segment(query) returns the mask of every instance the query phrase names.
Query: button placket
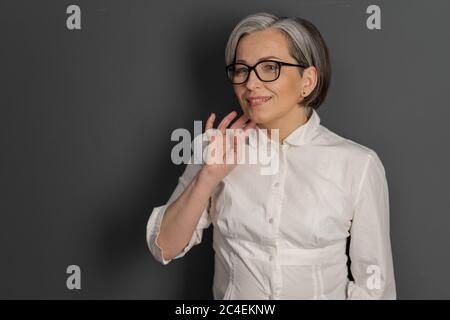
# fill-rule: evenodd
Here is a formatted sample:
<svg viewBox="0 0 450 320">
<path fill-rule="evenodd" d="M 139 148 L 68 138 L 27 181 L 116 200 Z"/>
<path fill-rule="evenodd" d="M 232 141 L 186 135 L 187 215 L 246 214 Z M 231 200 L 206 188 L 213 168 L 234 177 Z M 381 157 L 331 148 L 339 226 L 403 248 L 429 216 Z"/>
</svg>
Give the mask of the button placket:
<svg viewBox="0 0 450 320">
<path fill-rule="evenodd" d="M 283 188 L 285 183 L 286 169 L 285 162 L 286 164 L 286 153 L 281 151 L 282 155 L 280 162 L 280 167 L 279 173 L 272 184 L 273 188 L 275 189 L 273 193 L 272 205 L 271 212 L 273 214 L 269 216 L 268 222 L 275 228 L 277 227 L 276 224 L 278 223 L 282 208 L 282 201 L 284 196 L 284 192 Z M 288 145 L 282 145 L 286 147 Z"/>
<path fill-rule="evenodd" d="M 278 299 L 281 291 L 281 272 L 280 265 L 277 259 L 278 247 L 275 245 L 271 250 L 268 257 L 269 262 L 271 271 L 268 280 L 268 285 L 269 285 L 267 294 L 269 299 Z"/>
<path fill-rule="evenodd" d="M 274 174 L 271 177 L 270 185 L 268 194 L 267 203 L 266 220 L 265 220 L 268 225 L 269 233 L 273 233 L 276 217 L 275 218 L 276 213 L 278 200 L 279 196 L 279 190 L 281 186 L 280 179 L 282 170 L 284 166 L 281 160 L 277 172 Z"/>
<path fill-rule="evenodd" d="M 281 152 L 282 156 L 280 162 L 280 173 L 277 182 L 278 182 L 276 196 L 273 211 L 276 216 L 272 221 L 276 221 L 277 225 L 273 225 L 275 234 L 277 233 L 278 224 L 282 211 L 282 203 L 284 196 L 284 189 L 286 174 L 286 151 L 288 147 L 285 143 L 282 147 Z M 276 258 L 278 250 L 278 248 L 275 244 L 275 247 L 272 251 L 272 263 L 274 268 L 273 270 L 273 274 L 271 278 L 271 290 L 270 294 L 269 299 L 273 300 L 275 299 L 279 299 L 279 295 L 282 289 L 282 274 L 281 267 L 279 262 Z M 275 238 L 275 242 L 277 242 L 276 237 Z"/>
<path fill-rule="evenodd" d="M 272 252 L 270 252 L 267 257 L 268 265 L 267 267 L 269 272 L 267 275 L 267 289 L 266 294 L 270 297 L 273 293 L 274 286 L 273 283 L 274 269 L 272 265 L 272 261 L 273 257 Z"/>
<path fill-rule="evenodd" d="M 280 292 L 281 292 L 282 288 L 282 273 L 281 266 L 278 260 L 277 259 L 275 266 L 274 277 L 273 281 L 274 281 L 273 287 L 273 291 L 272 293 L 275 299 L 277 299 Z"/>
</svg>

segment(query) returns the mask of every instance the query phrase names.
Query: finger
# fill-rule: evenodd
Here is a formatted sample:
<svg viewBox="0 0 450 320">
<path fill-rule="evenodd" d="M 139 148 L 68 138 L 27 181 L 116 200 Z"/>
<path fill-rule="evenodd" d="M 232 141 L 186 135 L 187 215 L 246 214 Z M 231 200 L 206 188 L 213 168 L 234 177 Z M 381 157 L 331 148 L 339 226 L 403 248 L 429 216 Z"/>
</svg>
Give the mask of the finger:
<svg viewBox="0 0 450 320">
<path fill-rule="evenodd" d="M 251 130 L 256 128 L 256 121 L 255 123 L 252 119 L 249 123 L 247 123 L 246 127 L 244 129 L 244 137 L 248 136 L 250 134 Z"/>
<path fill-rule="evenodd" d="M 243 141 L 242 136 L 237 136 L 239 135 L 235 136 L 234 135 L 234 140 L 235 152 L 237 153 L 239 148 L 240 148 Z"/>
<path fill-rule="evenodd" d="M 215 112 L 214 114 L 213 112 L 208 119 L 205 128 L 205 133 L 208 138 L 209 141 L 212 142 L 211 137 L 217 134 L 217 129 L 214 129 L 213 127 L 216 116 Z"/>
<path fill-rule="evenodd" d="M 238 150 L 239 146 L 238 141 L 239 140 L 237 136 L 234 136 L 233 146 L 234 144 L 233 153 L 233 159 L 234 163 L 236 163 L 237 164 L 239 159 L 238 158 Z"/>
<path fill-rule="evenodd" d="M 218 129 L 223 133 L 221 134 L 225 134 L 225 129 L 234 118 L 236 117 L 237 113 L 236 111 L 233 111 L 227 115 L 220 123 L 218 127 Z"/>
<path fill-rule="evenodd" d="M 230 128 L 232 129 L 241 128 L 249 118 L 248 117 L 247 115 L 243 114 L 239 119 L 234 122 L 234 123 Z"/>
<path fill-rule="evenodd" d="M 252 129 L 256 127 L 256 123 L 252 120 L 251 120 L 243 127 L 237 128 L 233 130 L 233 136 L 236 136 L 240 138 L 239 140 L 244 139 L 246 138 L 251 131 L 251 129 Z"/>
<path fill-rule="evenodd" d="M 228 145 L 226 149 L 226 153 L 225 158 L 227 162 L 227 164 L 234 164 L 235 162 L 236 144 L 236 137 L 234 136 L 228 136 L 227 139 L 228 142 L 227 143 Z"/>
<path fill-rule="evenodd" d="M 215 113 L 211 113 L 211 114 L 207 120 L 205 127 L 205 131 L 212 128 L 213 126 L 214 121 L 216 116 Z"/>
</svg>

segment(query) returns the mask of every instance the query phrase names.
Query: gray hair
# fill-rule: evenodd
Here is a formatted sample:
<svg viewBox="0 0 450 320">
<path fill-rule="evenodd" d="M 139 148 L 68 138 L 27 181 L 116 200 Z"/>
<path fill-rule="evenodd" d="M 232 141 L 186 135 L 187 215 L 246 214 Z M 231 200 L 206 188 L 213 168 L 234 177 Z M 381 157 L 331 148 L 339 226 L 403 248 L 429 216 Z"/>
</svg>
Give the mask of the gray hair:
<svg viewBox="0 0 450 320">
<path fill-rule="evenodd" d="M 231 33 L 226 46 L 225 53 L 225 62 L 227 66 L 236 60 L 236 50 L 239 40 L 246 34 L 271 28 L 275 28 L 281 31 L 286 37 L 289 43 L 289 54 L 300 64 L 305 64 L 308 66 L 314 66 L 318 72 L 318 78 L 316 87 L 309 95 L 305 97 L 302 103 L 305 108 L 305 113 L 310 116 L 313 108 L 317 109 L 325 99 L 331 79 L 331 67 L 328 49 L 318 29 L 310 22 L 304 19 L 297 17 L 278 17 L 272 14 L 260 12 L 245 17 L 237 24 Z M 299 67 L 300 75 L 303 76 L 303 69 Z"/>
</svg>

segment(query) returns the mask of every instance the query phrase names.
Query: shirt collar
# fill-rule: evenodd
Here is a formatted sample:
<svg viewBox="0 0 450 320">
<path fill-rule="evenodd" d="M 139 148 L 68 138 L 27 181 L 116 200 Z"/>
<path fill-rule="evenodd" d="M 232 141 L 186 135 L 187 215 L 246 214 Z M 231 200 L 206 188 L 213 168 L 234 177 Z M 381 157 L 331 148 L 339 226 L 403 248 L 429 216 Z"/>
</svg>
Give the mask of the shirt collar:
<svg viewBox="0 0 450 320">
<path fill-rule="evenodd" d="M 294 146 L 299 146 L 307 144 L 316 136 L 316 131 L 320 124 L 320 118 L 318 114 L 315 109 L 312 109 L 312 113 L 310 118 L 305 123 L 298 127 L 287 136 L 284 140 L 283 144 L 288 144 Z M 265 131 L 257 125 L 254 131 L 253 129 L 249 135 L 249 144 L 255 148 L 257 144 L 257 135 L 266 143 L 268 138 L 266 134 L 268 130 Z M 258 130 L 259 134 L 256 134 Z"/>
</svg>

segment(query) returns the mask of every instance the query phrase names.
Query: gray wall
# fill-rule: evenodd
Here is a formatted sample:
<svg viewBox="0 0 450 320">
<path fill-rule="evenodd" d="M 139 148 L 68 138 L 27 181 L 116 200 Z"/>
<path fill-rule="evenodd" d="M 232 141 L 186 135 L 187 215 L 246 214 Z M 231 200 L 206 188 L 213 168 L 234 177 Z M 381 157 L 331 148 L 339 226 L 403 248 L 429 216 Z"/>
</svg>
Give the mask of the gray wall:
<svg viewBox="0 0 450 320">
<path fill-rule="evenodd" d="M 213 256 L 210 228 L 201 243 L 182 258 L 162 267 L 150 254 L 145 244 L 145 226 L 152 208 L 166 202 L 184 168 L 171 163 L 170 150 L 177 143 L 169 141 L 171 132 L 180 126 L 193 132 L 193 120 L 205 120 L 213 110 L 222 118 L 228 112 L 239 108 L 223 71 L 225 43 L 232 28 L 244 15 L 264 10 L 280 15 L 297 15 L 311 20 L 321 31 L 332 53 L 333 77 L 328 99 L 318 111 L 325 126 L 339 134 L 376 150 L 385 165 L 390 189 L 392 242 L 399 299 L 450 298 L 449 198 L 447 182 L 450 178 L 449 126 L 450 26 L 448 1 L 291 1 L 220 1 L 196 0 L 188 1 L 33 1 L 1 0 L 0 5 L 0 151 L 0 298 L 115 299 L 212 298 Z M 77 3 L 82 9 L 82 31 L 69 31 L 66 27 L 66 7 Z M 372 3 L 381 6 L 382 30 L 367 30 L 365 9 Z M 66 289 L 66 267 L 73 263 L 82 268 L 82 290 Z"/>
</svg>

